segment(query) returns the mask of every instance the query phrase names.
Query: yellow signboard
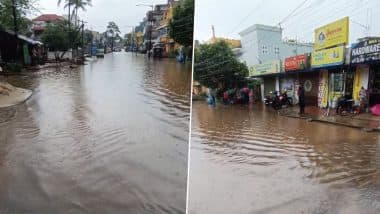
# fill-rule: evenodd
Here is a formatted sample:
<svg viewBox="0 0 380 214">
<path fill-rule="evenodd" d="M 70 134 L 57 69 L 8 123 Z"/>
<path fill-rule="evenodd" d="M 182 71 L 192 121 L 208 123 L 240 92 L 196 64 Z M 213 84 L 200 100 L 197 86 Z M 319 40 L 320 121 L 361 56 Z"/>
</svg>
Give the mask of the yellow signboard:
<svg viewBox="0 0 380 214">
<path fill-rule="evenodd" d="M 337 47 L 315 51 L 312 53 L 311 66 L 313 68 L 319 68 L 343 64 L 344 62 L 345 55 L 344 54 L 344 46 L 341 46 Z"/>
<path fill-rule="evenodd" d="M 315 40 L 314 49 L 318 50 L 338 45 L 343 44 L 348 44 L 349 30 L 349 17 L 344 17 L 346 18 L 341 19 L 329 24 L 316 29 L 315 28 L 315 32 L 314 36 Z"/>
</svg>

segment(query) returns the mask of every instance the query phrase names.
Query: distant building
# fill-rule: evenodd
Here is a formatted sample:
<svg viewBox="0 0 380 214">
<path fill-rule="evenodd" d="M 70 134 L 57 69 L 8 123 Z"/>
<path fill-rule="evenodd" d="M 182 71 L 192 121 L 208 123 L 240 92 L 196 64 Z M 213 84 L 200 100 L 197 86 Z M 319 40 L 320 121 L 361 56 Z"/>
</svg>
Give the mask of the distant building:
<svg viewBox="0 0 380 214">
<path fill-rule="evenodd" d="M 46 26 L 49 24 L 64 20 L 64 17 L 54 14 L 44 14 L 32 19 L 32 30 L 34 38 L 38 38 L 43 32 Z"/>
<path fill-rule="evenodd" d="M 175 7 L 181 3 L 181 1 L 168 0 L 166 4 L 161 4 L 155 5 L 153 11 L 148 11 L 145 18 L 135 30 L 137 32 L 142 32 L 144 41 L 143 45 L 145 48 L 149 47 L 150 40 L 151 38 L 152 47 L 155 45 L 161 45 L 164 49 L 164 55 L 167 55 L 175 49 L 177 48 L 178 44 L 175 43 L 174 40 L 169 37 L 169 23 L 173 16 L 173 11 Z"/>
<path fill-rule="evenodd" d="M 239 40 L 226 38 L 218 37 L 213 39 L 212 38 L 209 42 L 209 43 L 213 43 L 221 41 L 223 41 L 227 43 L 227 45 L 233 49 L 237 48 L 241 48 L 241 41 Z"/>
<path fill-rule="evenodd" d="M 215 30 L 214 26 L 212 26 L 212 37 L 209 41 L 208 43 L 213 43 L 217 42 L 222 41 L 226 42 L 232 49 L 239 48 L 241 48 L 241 41 L 236 39 L 225 38 L 221 37 L 216 37 Z"/>
<path fill-rule="evenodd" d="M 292 40 L 284 41 L 282 37 L 282 29 L 278 27 L 256 24 L 238 33 L 241 37 L 241 45 L 242 47 L 240 51 L 241 55 L 240 57 L 241 61 L 245 61 L 249 66 L 263 63 L 274 60 L 283 60 L 287 57 L 305 53 L 309 53 L 313 51 L 313 43 L 302 43 Z"/>
</svg>

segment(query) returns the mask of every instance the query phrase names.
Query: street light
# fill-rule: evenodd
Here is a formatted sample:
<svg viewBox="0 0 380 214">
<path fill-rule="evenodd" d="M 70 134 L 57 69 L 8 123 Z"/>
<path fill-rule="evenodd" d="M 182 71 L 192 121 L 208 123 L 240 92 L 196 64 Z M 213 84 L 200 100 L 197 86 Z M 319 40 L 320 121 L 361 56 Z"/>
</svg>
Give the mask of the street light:
<svg viewBox="0 0 380 214">
<path fill-rule="evenodd" d="M 150 59 L 150 51 L 152 48 L 152 41 L 151 43 L 152 37 L 152 32 L 153 24 L 151 20 L 150 21 L 150 17 L 148 17 L 148 20 L 150 24 L 149 42 L 148 58 L 149 57 Z M 153 14 L 154 6 L 155 5 L 145 4 L 136 4 L 136 6 L 143 6 L 150 7 Z"/>
</svg>

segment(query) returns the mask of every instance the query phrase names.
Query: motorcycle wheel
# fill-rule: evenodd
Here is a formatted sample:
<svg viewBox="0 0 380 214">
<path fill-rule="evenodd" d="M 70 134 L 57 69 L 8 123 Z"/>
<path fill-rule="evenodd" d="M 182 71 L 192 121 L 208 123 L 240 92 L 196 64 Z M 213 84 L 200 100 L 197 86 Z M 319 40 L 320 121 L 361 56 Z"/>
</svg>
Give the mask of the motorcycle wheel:
<svg viewBox="0 0 380 214">
<path fill-rule="evenodd" d="M 293 106 L 293 102 L 292 98 L 288 98 L 288 104 L 289 106 Z"/>
<path fill-rule="evenodd" d="M 272 103 L 272 107 L 276 110 L 279 110 L 281 106 L 280 105 L 279 103 Z"/>
</svg>

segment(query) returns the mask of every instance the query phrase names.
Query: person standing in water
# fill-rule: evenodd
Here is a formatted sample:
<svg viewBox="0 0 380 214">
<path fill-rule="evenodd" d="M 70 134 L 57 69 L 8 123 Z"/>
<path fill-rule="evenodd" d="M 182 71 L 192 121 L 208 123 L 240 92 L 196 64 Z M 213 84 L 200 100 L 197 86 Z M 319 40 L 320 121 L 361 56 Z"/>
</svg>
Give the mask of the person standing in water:
<svg viewBox="0 0 380 214">
<path fill-rule="evenodd" d="M 305 93 L 302 85 L 300 85 L 298 90 L 299 104 L 300 109 L 299 114 L 303 114 L 305 113 L 304 108 L 305 110 Z"/>
</svg>

